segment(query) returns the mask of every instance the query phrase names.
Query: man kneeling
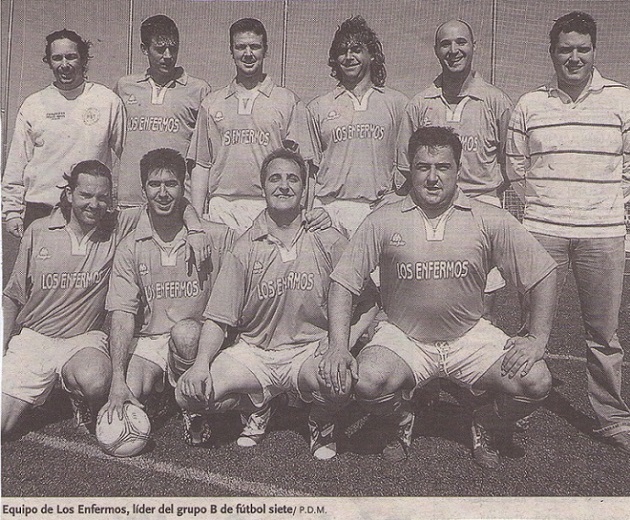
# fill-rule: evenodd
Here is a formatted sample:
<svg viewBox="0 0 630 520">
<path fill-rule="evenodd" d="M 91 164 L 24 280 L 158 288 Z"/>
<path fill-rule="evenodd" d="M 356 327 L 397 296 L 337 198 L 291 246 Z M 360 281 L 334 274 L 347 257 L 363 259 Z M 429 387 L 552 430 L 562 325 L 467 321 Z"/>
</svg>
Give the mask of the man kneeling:
<svg viewBox="0 0 630 520">
<path fill-rule="evenodd" d="M 476 411 L 473 427 L 473 456 L 484 467 L 496 467 L 499 463 L 495 434 L 511 429 L 516 421 L 530 414 L 547 395 L 551 387 L 551 375 L 543 359 L 553 317 L 552 310 L 555 292 L 555 262 L 526 230 L 505 211 L 468 198 L 457 187 L 462 146 L 458 137 L 452 130 L 440 127 L 423 127 L 414 132 L 409 143 L 411 193 L 401 201 L 375 210 L 360 226 L 331 276 L 330 305 L 330 347 L 321 360 L 321 376 L 333 391 L 343 391 L 347 371 L 358 377 L 355 387 L 356 397 L 371 413 L 390 416 L 396 434 L 382 454 L 391 461 L 405 460 L 410 445 L 414 416 L 408 404 L 415 390 L 436 377 L 448 378 L 476 393 L 491 391 L 497 396 L 492 403 Z M 521 291 L 530 293 L 533 309 L 528 336 L 511 338 L 483 318 L 483 296 L 487 274 L 494 265 Z M 380 323 L 372 340 L 354 360 L 348 351 L 348 336 L 352 296 L 361 294 L 365 278 L 378 264 L 381 275 L 381 297 L 387 321 Z"/>
<path fill-rule="evenodd" d="M 280 149 L 271 153 L 262 164 L 261 179 L 267 207 L 256 219 L 251 227 L 236 243 L 232 252 L 227 253 L 204 314 L 204 322 L 195 363 L 179 380 L 176 390 L 177 403 L 190 412 L 203 414 L 239 410 L 246 425 L 237 444 L 243 446 L 254 446 L 262 439 L 272 413 L 271 400 L 279 394 L 292 393 L 312 405 L 309 420 L 311 452 L 316 459 L 328 459 L 336 455 L 336 445 L 333 436 L 335 413 L 348 402 L 350 391 L 332 393 L 317 379 L 318 353 L 326 347 L 328 325 L 327 302 L 330 274 L 348 241 L 336 230 L 305 231 L 302 215 L 307 170 L 303 158 L 290 150 Z M 240 338 L 235 344 L 219 352 L 228 326 L 236 328 Z M 375 313 L 373 306 L 353 328 L 354 340 Z"/>
</svg>

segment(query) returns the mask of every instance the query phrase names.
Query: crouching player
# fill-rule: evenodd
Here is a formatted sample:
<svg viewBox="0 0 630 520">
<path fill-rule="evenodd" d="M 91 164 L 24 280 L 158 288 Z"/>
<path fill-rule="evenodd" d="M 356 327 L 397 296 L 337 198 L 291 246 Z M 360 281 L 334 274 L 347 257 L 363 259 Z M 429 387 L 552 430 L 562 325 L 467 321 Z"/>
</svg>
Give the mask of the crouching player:
<svg viewBox="0 0 630 520">
<path fill-rule="evenodd" d="M 311 453 L 317 459 L 329 459 L 337 454 L 333 435 L 335 415 L 350 399 L 350 384 L 344 393 L 333 393 L 319 382 L 317 376 L 318 352 L 326 348 L 328 326 L 327 305 L 329 276 L 347 241 L 337 230 L 305 231 L 302 208 L 305 194 L 306 166 L 300 155 L 285 149 L 278 149 L 266 157 L 261 168 L 261 182 L 267 207 L 256 219 L 251 227 L 236 243 L 232 252 L 227 253 L 204 314 L 204 322 L 195 363 L 179 380 L 175 396 L 183 408 L 199 414 L 218 413 L 235 409 L 241 411 L 247 424 L 238 443 L 243 446 L 255 446 L 264 435 L 271 413 L 270 401 L 278 394 L 295 393 L 304 401 L 312 403 L 309 419 Z M 353 328 L 355 340 L 374 315 L 375 305 L 363 305 L 367 310 Z M 219 353 L 228 326 L 237 328 L 240 340 Z"/>
<path fill-rule="evenodd" d="M 509 431 L 517 420 L 532 413 L 551 390 L 551 376 L 543 357 L 552 321 L 552 310 L 555 293 L 555 263 L 531 235 L 513 218 L 502 210 L 470 199 L 459 190 L 457 184 L 462 146 L 453 130 L 441 127 L 422 127 L 412 135 L 409 144 L 411 192 L 404 200 L 376 210 L 360 226 L 333 273 L 329 300 L 330 328 L 330 346 L 320 362 L 320 376 L 334 392 L 347 392 L 347 370 L 358 378 L 355 385 L 356 398 L 372 413 L 389 416 L 396 433 L 383 452 L 384 457 L 393 461 L 405 460 L 410 445 L 414 418 L 409 403 L 414 391 L 436 377 L 448 378 L 475 393 L 491 391 L 495 397 L 491 403 L 475 411 L 473 427 L 473 456 L 484 467 L 497 467 L 500 461 L 496 448 L 497 436 Z M 494 265 L 521 291 L 529 293 L 533 303 L 530 332 L 526 337 L 509 337 L 483 318 L 483 297 L 487 274 Z M 352 297 L 361 293 L 365 278 L 378 264 L 381 274 L 381 297 L 387 320 L 380 323 L 372 340 L 354 359 L 347 350 Z"/>
<path fill-rule="evenodd" d="M 177 151 L 170 149 L 157 149 L 147 153 L 140 162 L 141 181 L 148 202 L 140 217 L 135 230 L 121 242 L 115 256 L 105 308 L 112 313 L 110 344 L 113 372 L 107 407 L 108 420 L 116 413 L 121 417 L 124 403 L 129 402 L 142 406 L 154 391 L 160 393 L 164 390 L 166 379 L 174 386 L 176 379 L 193 363 L 200 327 L 198 322 L 205 307 L 223 255 L 232 245 L 235 234 L 224 225 L 204 221 L 201 226 L 210 239 L 205 252 L 209 257 L 208 265 L 199 270 L 193 269 L 187 254 L 187 245 L 201 230 L 188 228 L 183 220 L 184 198 L 185 160 Z M 139 330 L 134 329 L 139 321 Z"/>
</svg>

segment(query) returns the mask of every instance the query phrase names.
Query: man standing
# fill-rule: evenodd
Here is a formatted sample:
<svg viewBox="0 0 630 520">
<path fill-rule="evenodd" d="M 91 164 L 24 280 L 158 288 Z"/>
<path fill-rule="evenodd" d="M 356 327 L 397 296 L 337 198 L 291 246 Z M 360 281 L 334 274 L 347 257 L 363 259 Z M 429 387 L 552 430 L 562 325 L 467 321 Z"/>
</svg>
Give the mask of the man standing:
<svg viewBox="0 0 630 520">
<path fill-rule="evenodd" d="M 556 74 L 555 81 L 521 97 L 512 116 L 508 133 L 507 150 L 510 168 L 509 175 L 517 192 L 525 203 L 524 224 L 559 264 L 558 284 L 563 287 L 570 265 L 575 276 L 585 329 L 587 348 L 588 394 L 599 424 L 596 433 L 626 453 L 630 453 L 630 410 L 621 395 L 621 385 L 623 350 L 619 342 L 617 331 L 623 284 L 624 259 L 624 196 L 630 196 L 630 88 L 602 77 L 595 67 L 596 23 L 590 15 L 580 12 L 572 12 L 559 18 L 550 31 L 550 55 Z"/>
<path fill-rule="evenodd" d="M 236 409 L 241 411 L 247 424 L 238 442 L 240 446 L 256 446 L 265 433 L 271 414 L 270 401 L 277 395 L 287 392 L 312 405 L 309 420 L 311 452 L 316 459 L 328 459 L 337 455 L 333 433 L 335 413 L 349 401 L 350 393 L 333 394 L 318 382 L 316 371 L 318 363 L 317 354 L 326 344 L 328 323 L 327 302 L 330 274 L 347 241 L 335 228 L 312 232 L 305 230 L 302 213 L 308 169 L 300 155 L 281 148 L 271 153 L 263 162 L 260 177 L 267 206 L 227 255 L 204 314 L 205 320 L 194 365 L 179 380 L 175 394 L 181 406 L 192 412 L 215 413 Z M 227 326 L 236 328 L 239 335 L 238 343 L 220 351 Z M 375 314 L 375 306 L 355 326 L 354 341 Z"/>
<path fill-rule="evenodd" d="M 467 22 L 460 20 L 449 20 L 436 29 L 434 50 L 443 71 L 429 87 L 414 97 L 407 106 L 401 125 L 398 141 L 397 166 L 404 175 L 410 170 L 407 148 L 411 134 L 421 126 L 445 126 L 453 128 L 459 135 L 463 147 L 459 187 L 467 196 L 501 207 L 499 195 L 504 183 L 504 142 L 512 104 L 506 94 L 496 87 L 486 82 L 473 68 L 475 42 L 472 29 Z M 489 276 L 485 302 L 487 316 L 493 321 L 494 293 L 506 284 L 497 271 L 493 270 Z"/>
<path fill-rule="evenodd" d="M 551 377 L 543 358 L 552 320 L 552 301 L 555 296 L 555 262 L 515 219 L 502 210 L 467 197 L 457 186 L 462 147 L 457 135 L 448 127 L 422 127 L 411 136 L 408 151 L 411 159 L 410 192 L 404 200 L 383 207 L 369 215 L 357 230 L 331 277 L 333 281 L 329 297 L 330 345 L 318 368 L 321 379 L 336 391 L 348 391 L 348 371 L 356 379 L 355 396 L 371 413 L 389 416 L 396 433 L 382 454 L 391 461 L 405 460 L 411 441 L 414 417 L 408 403 L 415 390 L 435 378 L 447 378 L 475 393 L 493 391 L 494 401 L 476 410 L 473 425 L 473 453 L 475 461 L 484 467 L 493 468 L 499 465 L 498 436 L 511 428 L 515 421 L 532 413 L 551 389 Z M 511 338 L 482 317 L 484 288 L 487 274 L 494 264 L 519 290 L 530 295 L 532 302 L 532 322 L 528 336 Z M 373 338 L 354 359 L 349 352 L 348 335 L 352 296 L 361 294 L 365 277 L 380 265 L 382 304 L 388 320 L 380 323 Z"/>
<path fill-rule="evenodd" d="M 191 349 L 196 347 L 200 327 L 198 321 L 206 304 L 223 255 L 232 245 L 234 233 L 225 226 L 203 221 L 203 227 L 210 240 L 208 251 L 212 265 L 198 271 L 193 269 L 186 253 L 189 237 L 202 232 L 187 228 L 183 219 L 184 199 L 185 160 L 177 151 L 170 149 L 157 149 L 146 154 L 139 164 L 148 207 L 142 212 L 136 228 L 119 246 L 115 256 L 106 304 L 106 309 L 112 313 L 110 344 L 113 372 L 108 404 L 108 416 L 117 413 L 121 416 L 124 403 L 128 401 L 141 406 L 152 393 L 163 391 L 166 378 L 174 386 L 177 377 L 187 369 L 194 359 Z M 134 334 L 137 320 L 140 324 L 139 332 Z"/>
<path fill-rule="evenodd" d="M 90 43 L 73 31 L 64 29 L 49 34 L 46 38 L 45 54 L 43 60 L 50 68 L 54 77 L 53 83 L 44 89 L 29 96 L 20 107 L 2 181 L 2 208 L 6 230 L 15 237 L 21 237 L 25 228 L 34 220 L 50 214 L 59 200 L 58 186 L 77 163 L 86 160 L 96 159 L 110 168 L 112 161 L 112 151 L 119 158 L 123 147 L 125 123 L 124 108 L 119 98 L 108 88 L 86 80 Z"/>
<path fill-rule="evenodd" d="M 318 168 L 315 196 L 324 206 L 338 229 L 351 236 L 365 216 L 370 212 L 370 205 L 391 187 L 398 130 L 407 99 L 403 94 L 385 86 L 386 73 L 382 45 L 377 36 L 361 16 L 355 16 L 344 21 L 336 31 L 329 53 L 329 65 L 332 69 L 331 76 L 340 82 L 334 90 L 313 100 L 308 106 L 313 124 L 316 147 L 315 163 Z"/>
<path fill-rule="evenodd" d="M 255 218 L 265 207 L 259 175 L 263 159 L 272 151 L 282 146 L 285 139 L 298 143 L 302 157 L 309 160 L 313 158 L 312 144 L 308 125 L 306 108 L 292 91 L 276 85 L 263 69 L 267 47 L 267 33 L 260 20 L 245 18 L 234 23 L 230 28 L 230 51 L 236 67 L 236 77 L 229 85 L 207 96 L 203 102 L 187 158 L 194 162 L 192 173 L 192 203 L 199 214 L 208 214 L 210 220 L 224 223 L 240 234 L 249 228 Z"/>
<path fill-rule="evenodd" d="M 155 15 L 143 21 L 140 28 L 141 40 L 141 49 L 148 61 L 148 68 L 144 73 L 130 75 L 119 79 L 115 90 L 123 101 L 127 112 L 127 133 L 118 176 L 118 205 L 123 206 L 136 206 L 145 203 L 138 168 L 140 160 L 148 151 L 159 148 L 172 148 L 184 156 L 187 152 L 201 103 L 210 91 L 209 85 L 204 81 L 188 75 L 177 63 L 179 48 L 179 33 L 175 22 L 164 15 Z"/>
</svg>

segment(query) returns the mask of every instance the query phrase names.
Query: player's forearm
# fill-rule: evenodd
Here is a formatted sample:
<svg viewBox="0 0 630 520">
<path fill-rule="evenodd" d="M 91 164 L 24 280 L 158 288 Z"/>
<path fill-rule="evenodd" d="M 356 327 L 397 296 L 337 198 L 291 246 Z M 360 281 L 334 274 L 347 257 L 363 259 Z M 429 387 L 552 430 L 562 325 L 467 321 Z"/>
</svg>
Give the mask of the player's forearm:
<svg viewBox="0 0 630 520">
<path fill-rule="evenodd" d="M 6 351 L 10 337 L 15 327 L 16 319 L 20 309 L 19 305 L 11 298 L 3 294 L 3 352 Z"/>
<path fill-rule="evenodd" d="M 135 323 L 135 319 L 133 314 L 125 311 L 115 311 L 112 313 L 110 339 L 110 354 L 112 362 L 112 386 L 119 384 L 126 383 L 126 376 L 129 359 L 129 348 L 132 342 Z"/>
<path fill-rule="evenodd" d="M 549 337 L 555 315 L 557 285 L 556 278 L 556 270 L 554 269 L 545 278 L 540 281 L 529 291 L 530 295 L 530 314 L 529 333 L 546 344 Z"/>
<path fill-rule="evenodd" d="M 205 319 L 200 336 L 197 354 L 195 361 L 195 364 L 199 366 L 208 367 L 219 351 L 223 343 L 225 336 L 225 330 L 224 326 L 210 319 Z"/>
<path fill-rule="evenodd" d="M 350 329 L 352 309 L 352 293 L 337 282 L 332 281 L 329 293 L 328 302 L 329 336 L 330 348 L 342 348 L 348 350 L 350 346 L 349 340 L 350 338 Z"/>
<path fill-rule="evenodd" d="M 196 164 L 191 171 L 191 202 L 198 215 L 204 216 L 206 202 L 208 194 L 209 180 L 209 169 Z"/>
</svg>

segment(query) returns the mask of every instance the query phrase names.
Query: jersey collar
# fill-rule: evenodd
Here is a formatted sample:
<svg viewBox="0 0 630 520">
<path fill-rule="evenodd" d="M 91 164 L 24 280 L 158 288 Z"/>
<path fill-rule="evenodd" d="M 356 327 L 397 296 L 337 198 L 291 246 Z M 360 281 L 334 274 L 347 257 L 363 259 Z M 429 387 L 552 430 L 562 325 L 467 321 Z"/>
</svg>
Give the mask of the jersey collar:
<svg viewBox="0 0 630 520">
<path fill-rule="evenodd" d="M 453 202 L 453 206 L 454 206 L 458 209 L 466 210 L 470 210 L 471 206 L 469 197 L 462 192 L 460 188 L 457 188 L 455 199 Z M 418 207 L 414 201 L 410 192 L 402 202 L 401 208 L 401 212 L 407 212 L 414 209 Z"/>
<path fill-rule="evenodd" d="M 175 76 L 172 81 L 173 81 L 182 85 L 187 85 L 189 77 L 185 70 L 181 67 L 176 67 L 176 71 Z M 149 73 L 149 69 L 145 70 L 145 74 L 138 79 L 138 83 L 148 81 L 151 77 Z"/>
<path fill-rule="evenodd" d="M 57 206 L 53 211 L 50 216 L 48 227 L 50 229 L 57 229 L 66 227 L 67 222 L 60 208 Z"/>
<path fill-rule="evenodd" d="M 265 96 L 269 98 L 275 86 L 275 84 L 269 75 L 267 74 L 264 80 L 259 84 L 257 88 L 259 92 L 265 95 Z M 225 98 L 227 98 L 233 95 L 238 91 L 239 87 L 236 81 L 235 77 L 228 86 L 227 91 Z"/>
<path fill-rule="evenodd" d="M 459 97 L 471 97 L 477 99 L 483 99 L 485 92 L 485 82 L 479 73 L 475 71 L 471 71 L 462 86 Z M 438 98 L 442 96 L 443 74 L 440 74 L 429 87 L 424 95 L 424 97 L 428 99 L 433 98 Z"/>
<path fill-rule="evenodd" d="M 274 239 L 274 243 L 276 238 L 272 236 L 269 231 L 268 220 L 269 216 L 267 210 L 264 210 L 258 215 L 251 226 L 250 231 L 252 235 L 252 239 L 256 241 L 271 237 Z M 304 229 L 304 218 L 302 218 L 301 229 L 296 235 L 295 242 L 299 237 Z"/>
<path fill-rule="evenodd" d="M 612 80 L 603 77 L 598 70 L 594 68 L 590 83 L 580 95 L 578 99 L 583 98 L 588 92 L 597 92 L 602 90 L 606 87 L 616 86 L 620 86 L 621 84 Z M 537 88 L 538 91 L 546 91 L 550 97 L 558 97 L 562 99 L 568 97 L 568 95 L 558 88 L 557 78 L 555 75 L 549 82 Z"/>
<path fill-rule="evenodd" d="M 350 91 L 341 83 L 339 83 L 335 88 L 333 91 L 333 96 L 336 100 L 338 98 L 345 93 L 350 93 Z M 378 87 L 374 85 L 371 85 L 371 89 L 372 89 L 380 93 L 384 93 L 384 87 Z"/>
</svg>

